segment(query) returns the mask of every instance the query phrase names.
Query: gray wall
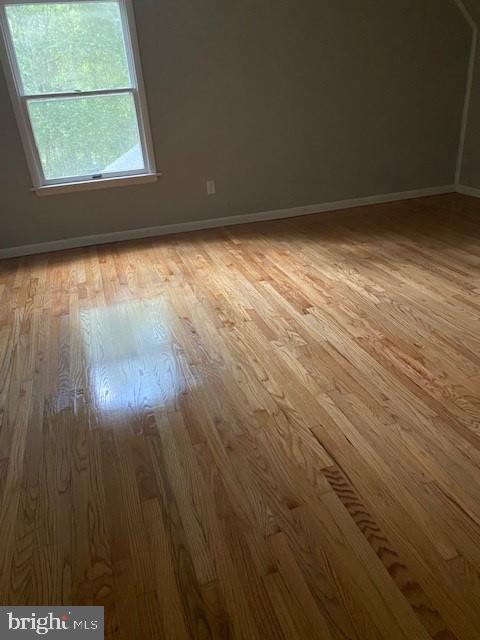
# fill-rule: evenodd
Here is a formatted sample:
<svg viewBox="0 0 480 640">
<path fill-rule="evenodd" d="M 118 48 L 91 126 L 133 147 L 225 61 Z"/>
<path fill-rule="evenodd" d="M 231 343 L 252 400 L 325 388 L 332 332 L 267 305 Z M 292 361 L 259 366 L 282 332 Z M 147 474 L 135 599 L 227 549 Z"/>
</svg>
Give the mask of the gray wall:
<svg viewBox="0 0 480 640">
<path fill-rule="evenodd" d="M 4 79 L 0 75 L 0 248 L 71 237 L 302 205 L 449 184 L 453 181 L 469 49 L 469 29 L 452 0 L 242 0 L 135 0 L 137 24 L 158 168 L 166 174 L 155 184 L 39 198 L 28 190 L 31 184 Z M 207 176 L 216 178 L 218 194 L 208 198 L 204 187 Z"/>
<path fill-rule="evenodd" d="M 480 41 L 477 49 L 471 99 L 469 107 L 469 114 L 466 138 L 465 143 L 461 178 L 460 182 L 463 185 L 480 189 Z M 479 0 L 464 0 L 464 4 L 469 11 L 471 15 L 480 27 L 480 7 Z"/>
</svg>

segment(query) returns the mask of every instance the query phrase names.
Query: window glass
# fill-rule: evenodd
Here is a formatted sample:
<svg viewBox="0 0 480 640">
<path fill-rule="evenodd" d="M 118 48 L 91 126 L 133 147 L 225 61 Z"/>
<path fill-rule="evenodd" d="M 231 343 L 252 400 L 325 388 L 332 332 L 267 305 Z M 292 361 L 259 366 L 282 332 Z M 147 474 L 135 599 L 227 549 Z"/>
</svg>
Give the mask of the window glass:
<svg viewBox="0 0 480 640">
<path fill-rule="evenodd" d="M 130 87 L 131 82 L 125 49 L 120 8 L 117 2 L 79 2 L 23 4 L 7 5 L 6 12 L 24 93 L 28 95 L 39 94 L 123 88 Z"/>
<path fill-rule="evenodd" d="M 144 168 L 143 156 L 140 141 L 134 100 L 130 93 L 62 98 L 29 99 L 28 110 L 45 178 L 49 180 L 68 177 L 140 170 Z"/>
</svg>

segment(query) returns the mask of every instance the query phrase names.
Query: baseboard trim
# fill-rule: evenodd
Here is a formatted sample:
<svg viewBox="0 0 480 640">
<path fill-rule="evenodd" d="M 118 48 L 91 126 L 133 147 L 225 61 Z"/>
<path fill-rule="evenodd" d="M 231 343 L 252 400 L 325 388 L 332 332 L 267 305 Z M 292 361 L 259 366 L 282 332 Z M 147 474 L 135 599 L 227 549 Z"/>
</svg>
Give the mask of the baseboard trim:
<svg viewBox="0 0 480 640">
<path fill-rule="evenodd" d="M 0 259 L 4 259 L 82 247 L 165 235 L 205 229 L 272 220 L 333 211 L 371 205 L 405 200 L 422 197 L 452 193 L 456 191 L 455 185 L 447 185 L 438 187 L 363 197 L 311 205 L 246 214 L 235 215 L 218 218 L 121 231 L 95 235 L 77 237 L 15 247 L 0 249 Z"/>
<path fill-rule="evenodd" d="M 459 185 L 456 187 L 456 191 L 461 194 L 471 196 L 478 198 L 480 198 L 480 189 L 467 186 L 463 185 Z"/>
</svg>

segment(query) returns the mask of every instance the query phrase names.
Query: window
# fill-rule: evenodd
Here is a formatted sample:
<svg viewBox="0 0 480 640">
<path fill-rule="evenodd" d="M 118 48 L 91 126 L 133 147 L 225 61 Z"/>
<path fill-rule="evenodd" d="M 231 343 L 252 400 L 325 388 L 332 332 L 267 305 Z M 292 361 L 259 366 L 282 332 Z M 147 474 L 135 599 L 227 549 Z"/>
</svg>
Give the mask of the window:
<svg viewBox="0 0 480 640">
<path fill-rule="evenodd" d="M 5 48 L 6 72 L 35 188 L 40 190 L 51 187 L 92 185 L 96 182 L 107 183 L 156 175 L 155 171 L 130 0 L 0 0 L 0 20 Z"/>
</svg>

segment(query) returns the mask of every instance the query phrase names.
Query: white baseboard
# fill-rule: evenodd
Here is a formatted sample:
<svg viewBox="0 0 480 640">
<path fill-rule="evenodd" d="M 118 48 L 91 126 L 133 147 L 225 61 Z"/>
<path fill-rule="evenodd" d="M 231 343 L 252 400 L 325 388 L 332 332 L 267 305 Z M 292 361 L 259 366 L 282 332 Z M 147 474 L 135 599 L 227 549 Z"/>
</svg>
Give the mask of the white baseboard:
<svg viewBox="0 0 480 640">
<path fill-rule="evenodd" d="M 145 238 L 205 229 L 286 218 L 364 206 L 368 205 L 392 202 L 422 197 L 452 193 L 456 191 L 455 185 L 447 185 L 439 187 L 427 188 L 410 191 L 356 198 L 319 204 L 314 204 L 291 208 L 254 213 L 236 215 L 210 219 L 121 231 L 95 235 L 77 237 L 0 249 L 0 259 L 43 253 L 87 246 L 104 244 L 128 240 Z"/>
<path fill-rule="evenodd" d="M 475 188 L 463 185 L 459 185 L 456 187 L 456 191 L 464 195 L 472 196 L 478 198 L 480 198 L 480 189 Z"/>
</svg>

